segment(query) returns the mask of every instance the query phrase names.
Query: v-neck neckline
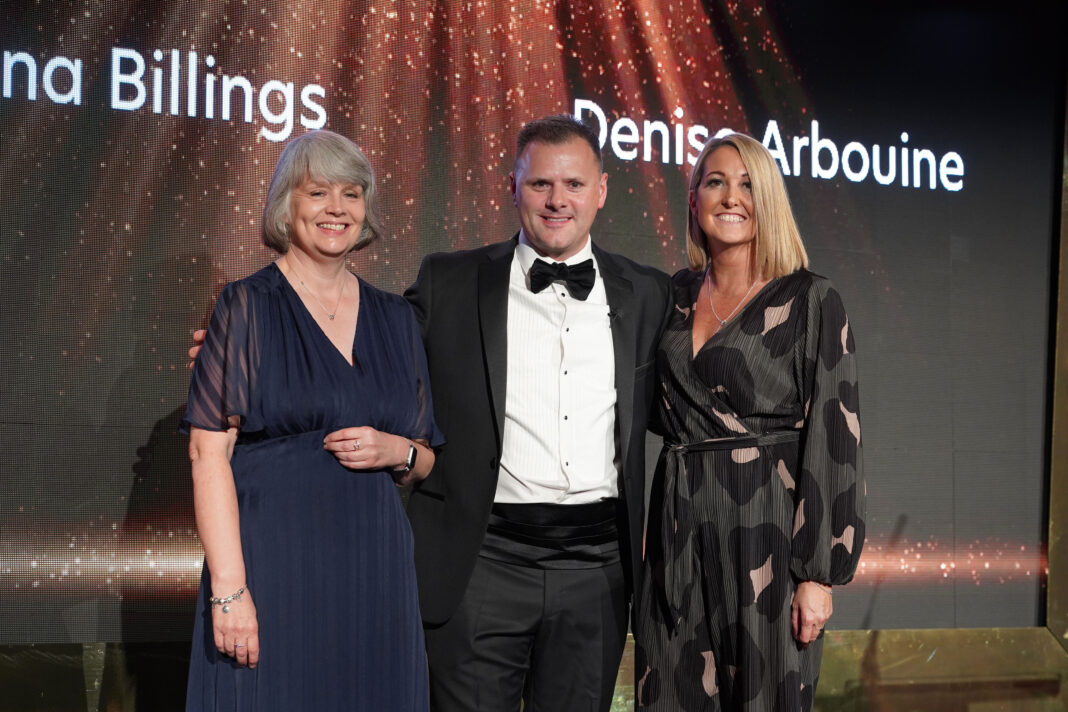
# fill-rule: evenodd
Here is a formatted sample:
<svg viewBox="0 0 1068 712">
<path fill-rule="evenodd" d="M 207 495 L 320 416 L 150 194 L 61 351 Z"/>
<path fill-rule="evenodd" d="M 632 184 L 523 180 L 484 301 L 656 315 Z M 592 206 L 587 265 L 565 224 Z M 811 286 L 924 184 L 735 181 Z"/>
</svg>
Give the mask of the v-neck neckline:
<svg viewBox="0 0 1068 712">
<path fill-rule="evenodd" d="M 698 283 L 697 292 L 691 304 L 691 311 L 689 317 L 689 324 L 686 330 L 689 344 L 690 362 L 694 362 L 701 353 L 711 342 L 730 328 L 738 324 L 749 309 L 755 303 L 768 291 L 769 287 L 779 281 L 782 277 L 777 277 L 770 280 L 757 291 L 748 302 L 744 305 L 712 334 L 694 351 L 693 327 L 696 320 L 697 305 L 704 280 L 702 276 L 702 280 Z"/>
<path fill-rule="evenodd" d="M 272 267 L 277 270 L 279 276 L 293 299 L 299 304 L 302 311 L 313 327 L 332 352 L 342 359 L 343 364 L 351 369 L 356 367 L 356 358 L 355 351 L 356 341 L 363 318 L 363 308 L 365 292 L 364 288 L 365 284 L 359 276 L 346 270 L 357 280 L 358 297 L 357 304 L 357 318 L 350 350 L 351 362 L 329 337 L 315 318 L 286 275 L 276 263 L 272 263 Z"/>
</svg>

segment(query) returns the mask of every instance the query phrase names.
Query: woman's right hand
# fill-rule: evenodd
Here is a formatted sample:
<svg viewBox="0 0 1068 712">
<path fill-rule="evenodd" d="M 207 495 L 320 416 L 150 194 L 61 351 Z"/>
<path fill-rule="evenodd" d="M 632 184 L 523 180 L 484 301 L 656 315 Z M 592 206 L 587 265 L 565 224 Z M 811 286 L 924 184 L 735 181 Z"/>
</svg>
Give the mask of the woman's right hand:
<svg viewBox="0 0 1068 712">
<path fill-rule="evenodd" d="M 240 666 L 254 668 L 258 663 L 260 652 L 256 610 L 250 593 L 246 588 L 239 600 L 235 599 L 227 604 L 228 612 L 223 612 L 223 605 L 212 605 L 212 618 L 215 646 L 221 654 L 232 657 Z M 219 597 L 229 596 L 233 591 L 221 592 Z"/>
</svg>

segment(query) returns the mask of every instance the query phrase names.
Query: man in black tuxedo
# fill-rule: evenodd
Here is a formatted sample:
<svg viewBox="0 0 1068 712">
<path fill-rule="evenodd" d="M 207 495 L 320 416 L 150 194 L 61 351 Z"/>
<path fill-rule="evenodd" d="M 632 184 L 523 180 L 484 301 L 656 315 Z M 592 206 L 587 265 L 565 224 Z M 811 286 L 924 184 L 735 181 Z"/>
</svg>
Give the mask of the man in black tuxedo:
<svg viewBox="0 0 1068 712">
<path fill-rule="evenodd" d="M 414 488 L 409 504 L 431 679 L 431 706 L 434 712 L 519 710 L 523 698 L 526 712 L 608 710 L 626 635 L 628 603 L 640 568 L 643 533 L 646 423 L 654 393 L 653 354 L 671 311 L 670 282 L 665 274 L 600 249 L 590 239 L 590 228 L 608 193 L 598 141 L 591 128 L 563 114 L 530 122 L 520 132 L 510 186 L 522 230 L 511 240 L 468 251 L 430 255 L 423 261 L 417 281 L 406 293 L 421 324 L 428 359 L 436 420 L 448 439 L 429 477 Z"/>
</svg>

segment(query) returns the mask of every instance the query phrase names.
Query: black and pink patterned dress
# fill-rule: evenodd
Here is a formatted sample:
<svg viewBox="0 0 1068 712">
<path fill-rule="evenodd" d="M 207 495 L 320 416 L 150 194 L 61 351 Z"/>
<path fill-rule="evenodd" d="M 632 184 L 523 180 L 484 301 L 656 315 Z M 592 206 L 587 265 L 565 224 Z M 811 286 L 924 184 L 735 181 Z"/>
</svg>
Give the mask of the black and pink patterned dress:
<svg viewBox="0 0 1068 712">
<path fill-rule="evenodd" d="M 636 696 L 640 709 L 681 711 L 728 710 L 791 712 L 811 709 L 820 665 L 823 637 L 804 649 L 792 638 L 791 603 L 797 583 L 807 579 L 838 586 L 852 579 L 864 542 L 864 487 L 861 475 L 858 393 L 852 333 L 840 297 L 829 281 L 804 269 L 771 281 L 693 356 L 691 326 L 704 274 L 685 270 L 674 276 L 677 315 L 662 339 L 657 358 L 660 393 L 658 420 L 666 439 L 654 482 L 647 535 L 645 572 L 637 600 Z"/>
</svg>

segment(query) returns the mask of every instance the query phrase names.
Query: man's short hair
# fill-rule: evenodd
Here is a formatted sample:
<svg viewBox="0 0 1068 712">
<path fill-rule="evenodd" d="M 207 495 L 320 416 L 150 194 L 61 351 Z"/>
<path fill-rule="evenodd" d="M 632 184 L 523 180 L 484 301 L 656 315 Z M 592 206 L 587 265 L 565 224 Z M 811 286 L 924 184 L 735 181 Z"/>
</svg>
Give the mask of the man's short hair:
<svg viewBox="0 0 1068 712">
<path fill-rule="evenodd" d="M 518 134 L 515 158 L 517 162 L 531 142 L 539 142 L 552 145 L 559 145 L 576 138 L 582 139 L 589 145 L 597 159 L 601 170 L 603 171 L 603 160 L 598 136 L 593 128 L 568 114 L 557 114 L 533 120 L 524 125 Z"/>
</svg>

